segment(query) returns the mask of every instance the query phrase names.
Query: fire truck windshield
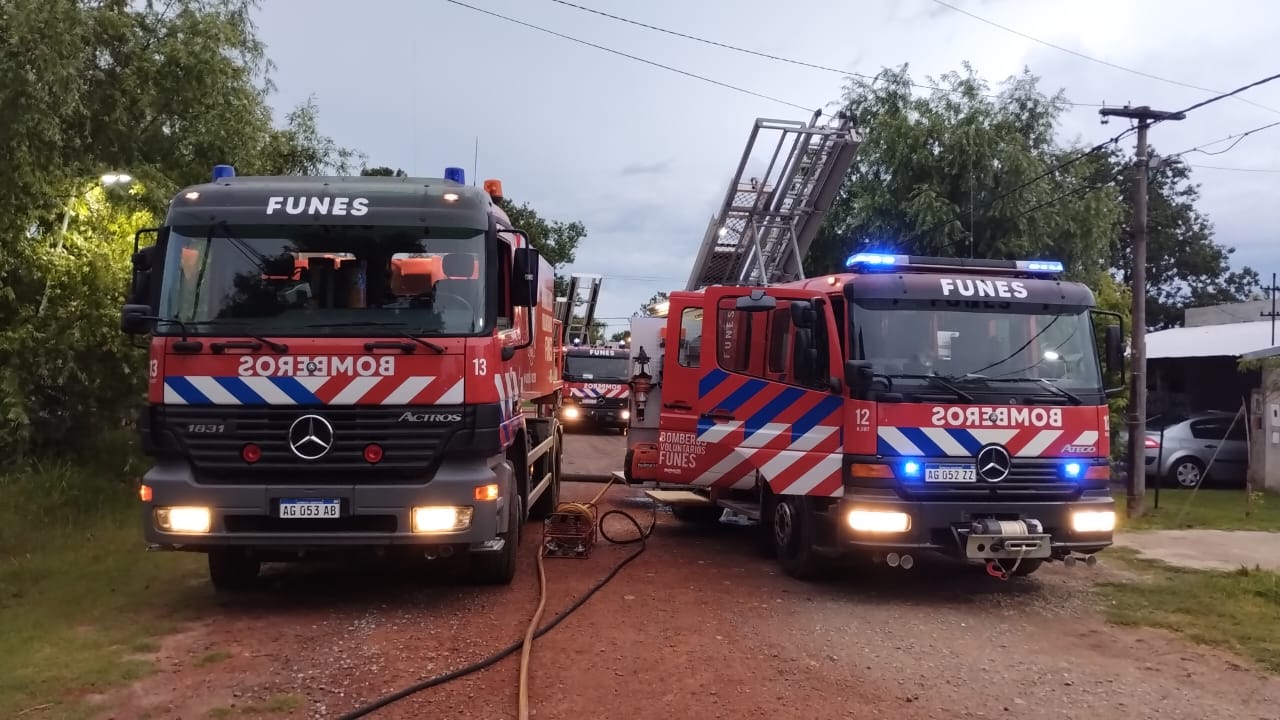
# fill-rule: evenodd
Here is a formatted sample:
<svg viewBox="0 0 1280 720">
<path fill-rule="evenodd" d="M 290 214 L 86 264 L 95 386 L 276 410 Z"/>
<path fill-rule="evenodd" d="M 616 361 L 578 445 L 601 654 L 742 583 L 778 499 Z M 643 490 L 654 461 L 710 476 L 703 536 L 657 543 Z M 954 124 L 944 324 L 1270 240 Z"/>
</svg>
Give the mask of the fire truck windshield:
<svg viewBox="0 0 1280 720">
<path fill-rule="evenodd" d="M 168 235 L 159 308 L 161 317 L 187 322 L 194 335 L 242 334 L 248 326 L 254 333 L 301 336 L 344 334 L 378 334 L 377 326 L 394 327 L 397 333 L 421 335 L 468 335 L 486 332 L 485 233 L 476 229 L 289 225 L 231 226 L 224 223 L 209 227 L 174 227 Z M 159 323 L 158 331 L 163 334 L 178 332 L 178 323 Z"/>
<path fill-rule="evenodd" d="M 1102 381 L 1089 309 L 1032 304 L 926 300 L 866 300 L 854 302 L 852 316 L 855 359 L 871 361 L 874 372 L 892 379 L 895 393 L 951 386 L 961 396 L 984 392 L 1060 395 L 1078 403 L 1077 393 L 1101 393 Z"/>
<path fill-rule="evenodd" d="M 629 362 L 627 356 L 621 355 L 616 357 L 582 356 L 569 355 L 565 359 L 565 378 L 576 380 L 587 380 L 597 382 L 612 380 L 625 382 L 629 380 Z"/>
</svg>

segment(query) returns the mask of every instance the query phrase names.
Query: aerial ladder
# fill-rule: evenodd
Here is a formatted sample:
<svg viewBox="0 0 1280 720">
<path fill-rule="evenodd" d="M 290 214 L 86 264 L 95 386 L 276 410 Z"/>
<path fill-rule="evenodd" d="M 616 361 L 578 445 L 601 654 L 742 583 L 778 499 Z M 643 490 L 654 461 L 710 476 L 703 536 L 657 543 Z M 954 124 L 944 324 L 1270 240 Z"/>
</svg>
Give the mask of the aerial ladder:
<svg viewBox="0 0 1280 720">
<path fill-rule="evenodd" d="M 803 261 L 855 158 L 860 141 L 851 116 L 842 113 L 820 125 L 821 110 L 809 122 L 756 119 L 745 150 L 719 211 L 712 217 L 685 289 L 691 291 L 713 285 L 767 285 L 804 279 Z M 768 153 L 773 135 L 777 137 L 763 174 L 747 176 L 749 165 L 760 163 L 757 150 Z"/>
<path fill-rule="evenodd" d="M 562 347 L 577 344 L 590 345 L 590 330 L 594 323 L 596 307 L 602 282 L 602 276 L 597 274 L 575 273 L 570 276 L 566 296 L 556 298 L 555 310 L 556 316 L 561 322 L 562 332 L 561 343 Z"/>
</svg>

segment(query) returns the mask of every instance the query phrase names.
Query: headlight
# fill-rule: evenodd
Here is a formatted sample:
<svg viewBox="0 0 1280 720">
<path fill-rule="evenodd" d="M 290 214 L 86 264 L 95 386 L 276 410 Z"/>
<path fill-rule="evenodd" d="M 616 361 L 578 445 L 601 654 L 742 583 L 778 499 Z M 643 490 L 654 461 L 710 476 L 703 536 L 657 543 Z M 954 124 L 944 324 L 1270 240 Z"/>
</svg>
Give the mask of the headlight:
<svg viewBox="0 0 1280 720">
<path fill-rule="evenodd" d="M 428 506 L 412 508 L 411 516 L 412 520 L 412 531 L 416 533 L 432 533 L 457 531 L 467 529 L 471 523 L 474 508 L 468 507 L 444 507 Z"/>
<path fill-rule="evenodd" d="M 630 418 L 630 414 L 629 410 L 622 410 L 620 413 L 620 418 L 623 420 L 627 420 Z"/>
<path fill-rule="evenodd" d="M 857 532 L 880 533 L 899 533 L 906 532 L 910 527 L 910 517 L 907 513 L 882 511 L 860 510 L 853 510 L 848 513 L 847 520 L 849 527 Z"/>
<path fill-rule="evenodd" d="M 211 526 L 211 513 L 208 507 L 183 507 L 160 507 L 155 509 L 154 514 L 156 524 L 159 529 L 166 532 L 197 534 L 209 533 Z"/>
<path fill-rule="evenodd" d="M 567 419 L 577 419 L 580 415 L 579 409 L 575 406 L 567 406 L 562 409 L 562 418 Z"/>
<path fill-rule="evenodd" d="M 1112 511 L 1074 511 L 1072 515 L 1072 528 L 1077 533 L 1106 533 L 1114 531 L 1116 523 L 1116 513 Z"/>
</svg>

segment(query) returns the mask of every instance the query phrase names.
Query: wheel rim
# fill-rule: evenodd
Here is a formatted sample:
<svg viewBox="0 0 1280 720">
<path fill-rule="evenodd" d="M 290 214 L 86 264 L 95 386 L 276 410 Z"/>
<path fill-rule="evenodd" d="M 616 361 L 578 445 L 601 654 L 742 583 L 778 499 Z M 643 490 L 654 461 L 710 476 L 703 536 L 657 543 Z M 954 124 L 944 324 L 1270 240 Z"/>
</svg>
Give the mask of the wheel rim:
<svg viewBox="0 0 1280 720">
<path fill-rule="evenodd" d="M 1175 478 L 1179 485 L 1186 487 L 1194 487 L 1200 480 L 1201 476 L 1201 472 L 1198 466 L 1190 462 L 1185 462 L 1178 465 L 1175 471 Z"/>
<path fill-rule="evenodd" d="M 794 515 L 790 504 L 786 502 L 777 502 L 774 514 L 774 539 L 779 548 L 789 548 L 794 531 Z"/>
</svg>

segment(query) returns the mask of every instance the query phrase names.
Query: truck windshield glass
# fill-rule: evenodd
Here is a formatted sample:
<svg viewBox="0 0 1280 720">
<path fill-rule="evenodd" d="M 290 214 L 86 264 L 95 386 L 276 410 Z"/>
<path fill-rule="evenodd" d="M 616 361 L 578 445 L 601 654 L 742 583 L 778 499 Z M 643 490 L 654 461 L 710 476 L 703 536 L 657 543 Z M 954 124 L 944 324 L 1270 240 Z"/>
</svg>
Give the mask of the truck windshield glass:
<svg viewBox="0 0 1280 720">
<path fill-rule="evenodd" d="M 895 391 L 929 385 L 933 374 L 970 393 L 982 392 L 985 384 L 994 392 L 1052 393 L 1045 383 L 1070 391 L 1101 392 L 1102 382 L 1091 321 L 1087 308 L 1064 307 L 1000 302 L 920 300 L 865 300 L 855 303 L 851 316 L 856 358 L 872 362 L 874 372 L 892 378 Z"/>
<path fill-rule="evenodd" d="M 571 378 L 596 381 L 609 380 L 627 381 L 630 375 L 629 370 L 629 361 L 626 356 L 608 357 L 575 356 L 571 355 L 565 358 L 565 374 Z"/>
<path fill-rule="evenodd" d="M 289 225 L 235 226 L 222 223 L 213 226 L 173 228 L 169 235 L 163 273 L 159 315 L 188 323 L 192 335 L 240 334 L 250 327 L 254 333 L 268 335 L 326 335 L 361 334 L 467 335 L 485 332 L 485 232 L 475 229 Z M 159 323 L 158 331 L 166 335 L 179 331 L 177 323 Z"/>
</svg>

